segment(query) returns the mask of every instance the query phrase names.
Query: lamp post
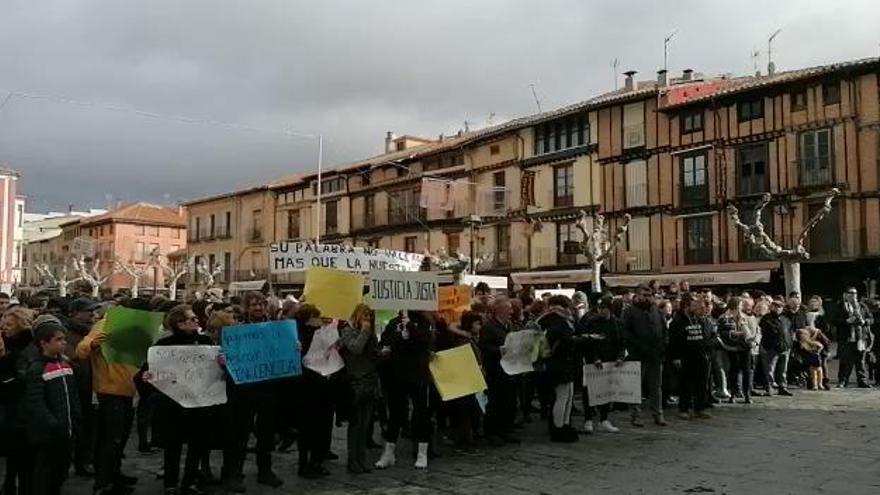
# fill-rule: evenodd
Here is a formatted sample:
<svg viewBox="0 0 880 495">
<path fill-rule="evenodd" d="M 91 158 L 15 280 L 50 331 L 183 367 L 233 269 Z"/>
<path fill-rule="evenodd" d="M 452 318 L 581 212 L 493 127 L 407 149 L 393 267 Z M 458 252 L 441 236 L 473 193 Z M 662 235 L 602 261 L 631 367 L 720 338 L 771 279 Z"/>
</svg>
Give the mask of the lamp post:
<svg viewBox="0 0 880 495">
<path fill-rule="evenodd" d="M 473 214 L 464 219 L 464 221 L 469 227 L 469 270 L 471 274 L 475 274 L 475 226 L 479 225 L 482 221 L 481 216 Z"/>
</svg>

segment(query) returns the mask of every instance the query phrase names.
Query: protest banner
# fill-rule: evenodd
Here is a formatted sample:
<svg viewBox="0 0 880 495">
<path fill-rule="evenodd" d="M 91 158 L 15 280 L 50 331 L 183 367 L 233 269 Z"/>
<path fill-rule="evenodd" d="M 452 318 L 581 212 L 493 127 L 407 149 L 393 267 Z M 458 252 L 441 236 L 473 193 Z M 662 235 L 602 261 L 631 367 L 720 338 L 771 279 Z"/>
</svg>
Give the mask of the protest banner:
<svg viewBox="0 0 880 495">
<path fill-rule="evenodd" d="M 472 289 L 468 286 L 444 286 L 439 288 L 438 295 L 438 309 L 440 314 L 447 322 L 460 321 L 462 314 L 470 308 L 472 296 Z"/>
<path fill-rule="evenodd" d="M 339 339 L 338 322 L 334 320 L 331 324 L 326 325 L 315 331 L 310 347 L 303 359 L 303 365 L 307 368 L 325 377 L 333 374 L 341 370 L 344 366 L 344 362 L 337 348 Z"/>
<path fill-rule="evenodd" d="M 325 318 L 348 320 L 356 306 L 362 302 L 363 297 L 364 277 L 358 274 L 327 268 L 311 268 L 306 271 L 304 297 L 306 302 L 317 307 L 321 312 L 321 316 Z"/>
<path fill-rule="evenodd" d="M 190 345 L 182 346 L 153 346 L 148 350 L 149 382 L 158 390 L 185 408 L 198 408 L 227 403 L 225 376 L 223 370 L 218 362 L 220 346 Z"/>
<path fill-rule="evenodd" d="M 502 357 L 500 362 L 501 366 L 505 373 L 511 376 L 533 371 L 535 341 L 540 337 L 541 333 L 533 330 L 522 330 L 508 333 L 505 339 L 505 342 L 501 349 Z"/>
<path fill-rule="evenodd" d="M 369 272 L 370 304 L 371 309 L 394 310 L 438 311 L 438 274 L 429 272 L 373 271 Z"/>
<path fill-rule="evenodd" d="M 223 329 L 221 344 L 225 357 L 227 370 L 236 384 L 259 382 L 275 379 L 301 375 L 301 354 L 297 346 L 298 338 L 296 320 L 281 320 L 268 322 L 233 326 Z"/>
<path fill-rule="evenodd" d="M 487 386 L 471 346 L 466 344 L 455 348 L 436 353 L 429 364 L 430 371 L 436 387 L 443 401 L 447 401 L 481 392 L 487 389 Z"/>
<path fill-rule="evenodd" d="M 101 347 L 103 355 L 108 362 L 113 363 L 124 364 L 138 368 L 146 362 L 147 356 L 147 351 L 158 338 L 162 328 L 164 313 L 151 312 L 121 307 L 114 307 L 108 310 L 104 327 L 107 338 Z"/>
<path fill-rule="evenodd" d="M 624 362 L 620 367 L 613 362 L 603 363 L 602 369 L 598 369 L 594 364 L 588 364 L 583 366 L 583 385 L 587 388 L 590 406 L 596 406 L 613 402 L 619 403 L 640 404 L 642 399 L 641 388 L 641 364 L 637 362 Z"/>
<path fill-rule="evenodd" d="M 424 259 L 424 255 L 384 249 L 304 242 L 281 241 L 270 243 L 270 269 L 273 274 L 301 272 L 314 267 L 331 268 L 339 270 L 365 273 L 374 270 L 418 271 Z"/>
</svg>

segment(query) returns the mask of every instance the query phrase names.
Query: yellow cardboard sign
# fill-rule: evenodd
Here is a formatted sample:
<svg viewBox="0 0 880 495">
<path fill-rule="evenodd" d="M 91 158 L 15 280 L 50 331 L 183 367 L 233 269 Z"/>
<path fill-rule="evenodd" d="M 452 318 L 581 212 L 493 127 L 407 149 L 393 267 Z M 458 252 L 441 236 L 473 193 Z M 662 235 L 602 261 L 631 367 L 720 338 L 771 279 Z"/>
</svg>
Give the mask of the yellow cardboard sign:
<svg viewBox="0 0 880 495">
<path fill-rule="evenodd" d="M 436 353 L 429 365 L 430 371 L 437 389 L 443 401 L 447 401 L 478 393 L 487 389 L 486 383 L 471 346 L 467 344 L 451 349 Z"/>
<path fill-rule="evenodd" d="M 326 268 L 314 267 L 306 270 L 304 295 L 307 303 L 314 305 L 321 311 L 321 317 L 348 320 L 356 306 L 362 302 L 364 283 L 364 278 L 361 274 Z"/>
<path fill-rule="evenodd" d="M 470 308 L 472 296 L 472 290 L 470 286 L 443 286 L 438 289 L 439 306 L 438 310 L 441 316 L 449 323 L 458 322 L 464 312 Z"/>
</svg>

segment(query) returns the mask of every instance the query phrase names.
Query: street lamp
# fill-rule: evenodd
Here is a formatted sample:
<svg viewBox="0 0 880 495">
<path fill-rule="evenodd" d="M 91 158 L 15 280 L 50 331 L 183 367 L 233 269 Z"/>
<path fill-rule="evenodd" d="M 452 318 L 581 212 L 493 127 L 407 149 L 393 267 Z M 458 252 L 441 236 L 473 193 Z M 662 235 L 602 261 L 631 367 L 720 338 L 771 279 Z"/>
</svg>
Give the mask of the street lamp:
<svg viewBox="0 0 880 495">
<path fill-rule="evenodd" d="M 469 227 L 469 256 L 470 270 L 471 274 L 475 274 L 475 263 L 474 259 L 475 253 L 475 248 L 474 244 L 475 240 L 475 227 L 481 224 L 482 220 L 479 215 L 472 214 L 463 220 Z"/>
</svg>

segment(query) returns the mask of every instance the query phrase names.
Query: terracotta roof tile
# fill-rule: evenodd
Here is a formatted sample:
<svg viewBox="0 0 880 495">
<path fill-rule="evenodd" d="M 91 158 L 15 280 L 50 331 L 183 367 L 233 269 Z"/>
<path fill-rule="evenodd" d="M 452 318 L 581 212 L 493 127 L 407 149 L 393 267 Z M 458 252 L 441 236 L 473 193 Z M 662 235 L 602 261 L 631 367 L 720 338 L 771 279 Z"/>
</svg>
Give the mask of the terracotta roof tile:
<svg viewBox="0 0 880 495">
<path fill-rule="evenodd" d="M 185 218 L 179 215 L 177 209 L 140 202 L 123 206 L 104 214 L 80 220 L 80 225 L 83 226 L 113 221 L 119 223 L 132 223 L 169 226 L 185 228 L 186 224 Z"/>
</svg>

